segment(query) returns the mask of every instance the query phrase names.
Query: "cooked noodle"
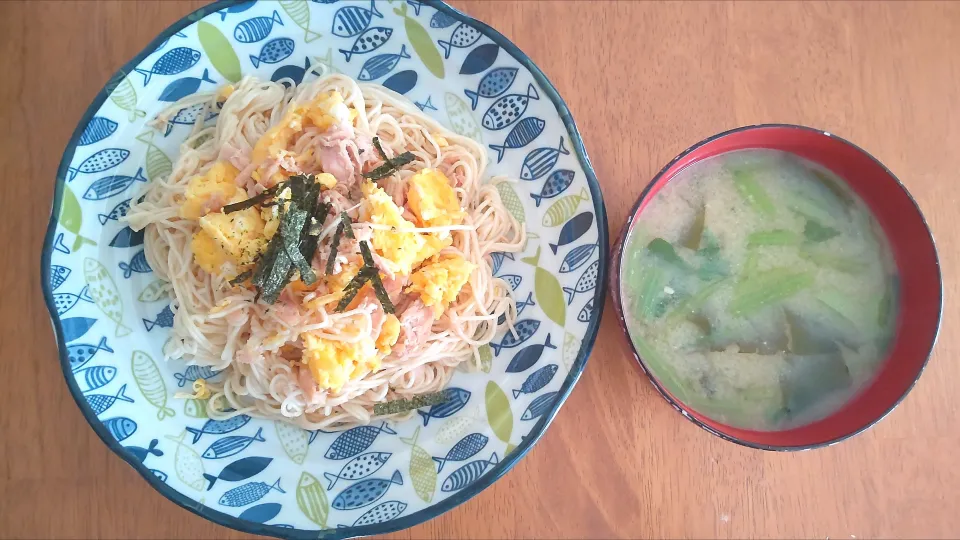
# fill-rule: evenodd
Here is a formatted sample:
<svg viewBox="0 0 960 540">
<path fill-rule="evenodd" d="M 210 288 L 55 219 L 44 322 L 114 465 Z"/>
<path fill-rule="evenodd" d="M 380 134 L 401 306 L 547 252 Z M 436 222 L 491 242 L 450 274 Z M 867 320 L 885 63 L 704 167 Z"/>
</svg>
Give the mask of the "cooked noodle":
<svg viewBox="0 0 960 540">
<path fill-rule="evenodd" d="M 207 381 L 213 393 L 206 408 L 210 418 L 224 419 L 241 414 L 290 421 L 306 429 L 340 429 L 372 421 L 374 404 L 442 390 L 460 363 L 475 369 L 481 364 L 478 348 L 492 340 L 502 315 L 511 328 L 516 309 L 508 284 L 492 274 L 490 253 L 519 251 L 525 240 L 525 230 L 505 208 L 494 184 L 482 182 L 488 155 L 479 143 L 450 132 L 389 90 L 376 85 L 360 85 L 344 75 L 331 75 L 295 86 L 290 80 L 270 82 L 246 76 L 230 91 L 190 96 L 159 114 L 153 125 L 160 128 L 184 107 L 203 105 L 188 138 L 183 142 L 171 176 L 152 180 L 142 200 L 132 205 L 126 219 L 134 230 L 145 229 L 145 255 L 156 273 L 172 285 L 173 328 L 163 349 L 164 357 L 223 371 L 218 382 Z M 465 215 L 459 225 L 414 227 L 410 232 L 452 236 L 452 243 L 440 251 L 440 257 L 459 256 L 476 266 L 454 301 L 446 306 L 419 343 L 412 325 L 401 326 L 401 340 L 388 355 L 380 355 L 379 367 L 345 382 L 341 388 L 311 388 L 300 361 L 306 334 L 334 342 L 358 344 L 382 332 L 384 313 L 378 301 L 369 297 L 341 313 L 335 312 L 339 290 L 288 286 L 274 305 L 256 301 L 253 287 L 231 285 L 228 280 L 239 272 L 206 272 L 198 265 L 191 247 L 191 237 L 201 229 L 197 220 L 180 217 L 191 179 L 208 172 L 218 161 L 230 162 L 239 172 L 234 181 L 251 196 L 265 189 L 255 177 L 266 178 L 298 168 L 305 174 L 328 172 L 328 162 L 321 158 L 325 150 L 350 157 L 352 169 L 341 171 L 335 188 L 321 192 L 321 199 L 350 214 L 357 240 L 341 243 L 340 256 L 352 253 L 344 248 L 392 226 L 362 221 L 363 196 L 359 195 L 360 173 L 373 168 L 379 158 L 369 143 L 376 135 L 390 158 L 410 151 L 416 159 L 378 183 L 410 220 L 410 210 L 402 205 L 408 180 L 421 169 L 436 169 L 449 178 Z M 354 119 L 326 128 L 302 127 L 274 163 L 258 163 L 251 157 L 258 141 L 293 110 L 309 106 L 332 92 L 340 93 L 347 108 L 358 112 Z M 401 322 L 410 309 L 427 309 L 408 292 L 398 292 L 398 316 Z M 328 220 L 320 233 L 318 255 L 328 253 L 337 220 Z M 211 125 L 202 119 L 219 105 L 219 115 Z M 378 265 L 385 279 L 392 278 L 383 261 L 378 255 Z M 322 277 L 324 265 L 314 262 L 313 267 Z M 402 419 L 414 414 L 410 411 L 389 418 Z M 338 270 L 348 262 L 338 257 Z"/>
</svg>

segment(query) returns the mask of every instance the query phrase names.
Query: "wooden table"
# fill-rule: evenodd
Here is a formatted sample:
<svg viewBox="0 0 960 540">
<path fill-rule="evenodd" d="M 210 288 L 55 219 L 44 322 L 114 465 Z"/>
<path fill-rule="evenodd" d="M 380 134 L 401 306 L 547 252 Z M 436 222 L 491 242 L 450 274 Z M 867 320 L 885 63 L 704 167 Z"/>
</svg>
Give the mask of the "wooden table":
<svg viewBox="0 0 960 540">
<path fill-rule="evenodd" d="M 539 2 L 499 3 L 456 1 L 456 5 L 506 34 L 549 75 L 573 111 L 605 193 L 612 234 L 616 234 L 641 187 L 675 154 L 704 137 L 745 123 L 786 122 L 821 127 L 861 144 L 899 175 L 923 208 L 939 244 L 947 300 L 958 298 L 960 227 L 949 225 L 960 209 L 956 180 L 960 162 L 960 4 Z M 473 500 L 435 520 L 395 535 L 399 538 L 844 537 L 960 537 L 960 469 L 953 460 L 960 447 L 960 363 L 960 322 L 955 304 L 946 307 L 940 342 L 928 369 L 907 400 L 875 428 L 836 447 L 793 455 L 749 450 L 724 442 L 682 419 L 653 390 L 624 353 L 609 301 L 597 345 L 580 383 L 541 442 L 512 472 Z M 242 534 L 211 524 L 165 500 L 103 446 L 82 418 L 62 382 L 49 320 L 39 289 L 39 255 L 60 154 L 83 111 L 110 75 L 163 29 L 204 2 L 0 2 L 0 224 L 0 538 L 241 538 Z"/>
</svg>

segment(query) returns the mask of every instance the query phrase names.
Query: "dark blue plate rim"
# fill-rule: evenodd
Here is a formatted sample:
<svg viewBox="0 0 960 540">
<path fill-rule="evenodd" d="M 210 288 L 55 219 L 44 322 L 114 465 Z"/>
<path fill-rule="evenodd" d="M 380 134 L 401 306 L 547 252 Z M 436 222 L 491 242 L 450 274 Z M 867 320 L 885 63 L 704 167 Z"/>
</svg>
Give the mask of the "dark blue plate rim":
<svg viewBox="0 0 960 540">
<path fill-rule="evenodd" d="M 67 385 L 73 398 L 87 422 L 107 447 L 137 471 L 150 486 L 177 505 L 217 524 L 247 533 L 291 539 L 341 539 L 390 533 L 423 523 L 464 503 L 491 485 L 515 466 L 543 435 L 581 375 L 597 336 L 605 302 L 608 280 L 601 278 L 595 290 L 593 317 L 588 326 L 578 354 L 550 410 L 545 413 L 519 445 L 489 472 L 468 487 L 436 504 L 409 515 L 383 523 L 357 527 L 352 526 L 319 530 L 289 529 L 247 521 L 221 512 L 183 495 L 158 478 L 109 433 L 85 400 L 70 370 L 67 348 L 50 284 L 50 265 L 67 172 L 85 127 L 109 96 L 108 83 L 98 93 L 69 140 L 60 163 L 55 181 L 55 192 L 41 256 L 41 286 L 57 340 L 61 367 Z M 423 4 L 430 6 L 474 27 L 504 49 L 529 71 L 557 109 L 569 136 L 590 188 L 598 230 L 600 253 L 599 276 L 606 276 L 609 256 L 609 237 L 606 212 L 599 183 L 571 113 L 554 86 L 528 56 L 495 29 L 438 0 L 422 0 Z M 162 32 L 111 78 L 110 82 L 120 80 L 167 39 L 208 14 L 238 4 L 239 0 L 219 0 L 185 16 Z"/>
</svg>

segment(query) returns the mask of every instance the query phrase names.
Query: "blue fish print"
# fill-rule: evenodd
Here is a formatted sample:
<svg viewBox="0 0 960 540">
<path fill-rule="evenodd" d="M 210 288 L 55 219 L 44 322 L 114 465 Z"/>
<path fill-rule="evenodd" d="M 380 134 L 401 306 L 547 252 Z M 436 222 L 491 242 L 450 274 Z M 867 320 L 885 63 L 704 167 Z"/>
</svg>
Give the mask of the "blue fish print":
<svg viewBox="0 0 960 540">
<path fill-rule="evenodd" d="M 81 300 L 92 303 L 94 302 L 88 293 L 88 288 L 86 285 L 80 292 L 79 294 L 69 293 L 55 293 L 53 296 L 58 315 L 62 315 L 68 311 Z"/>
<path fill-rule="evenodd" d="M 556 244 L 548 244 L 555 255 L 559 247 L 569 244 L 576 241 L 586 233 L 592 227 L 594 215 L 590 212 L 584 212 L 574 217 L 564 224 Z"/>
<path fill-rule="evenodd" d="M 67 279 L 71 272 L 69 268 L 59 265 L 51 265 L 50 270 L 50 286 L 51 290 L 56 290 Z"/>
<path fill-rule="evenodd" d="M 539 95 L 532 83 L 528 85 L 527 93 L 525 95 L 517 94 L 511 94 L 503 96 L 493 103 L 484 115 L 481 123 L 486 128 L 492 130 L 499 130 L 508 127 L 518 120 L 525 112 L 531 100 L 539 100 Z"/>
<path fill-rule="evenodd" d="M 221 17 L 221 21 L 225 20 L 228 14 L 240 13 L 248 10 L 254 6 L 257 0 L 251 0 L 253 1 L 243 2 L 239 3 L 217 12 Z"/>
<path fill-rule="evenodd" d="M 533 298 L 533 293 L 529 291 L 527 299 L 516 303 L 516 315 L 518 316 L 522 314 L 523 310 L 527 307 L 536 305 Z M 506 320 L 506 313 L 503 313 L 498 319 L 497 325 L 501 325 L 505 324 Z"/>
<path fill-rule="evenodd" d="M 126 417 L 117 417 L 103 420 L 103 424 L 115 439 L 120 442 L 128 438 L 136 432 L 138 426 L 136 422 Z"/>
<path fill-rule="evenodd" d="M 136 72 L 144 76 L 144 86 L 147 86 L 153 75 L 173 75 L 181 73 L 192 67 L 198 63 L 202 53 L 194 49 L 187 47 L 177 47 L 166 52 L 154 63 L 153 67 L 148 70 L 139 68 L 135 68 Z"/>
<path fill-rule="evenodd" d="M 507 149 L 513 149 L 520 148 L 527 145 L 542 133 L 546 123 L 541 119 L 534 117 L 528 117 L 516 124 L 506 138 L 503 145 L 489 145 L 490 148 L 498 152 L 497 163 L 501 161 Z"/>
<path fill-rule="evenodd" d="M 194 428 L 187 427 L 185 430 L 194 435 L 192 443 L 196 444 L 204 434 L 219 435 L 229 433 L 238 430 L 247 424 L 252 418 L 247 415 L 240 415 L 224 420 L 219 420 L 209 419 L 199 430 Z"/>
<path fill-rule="evenodd" d="M 479 433 L 473 433 L 463 438 L 447 452 L 446 456 L 442 458 L 436 457 L 431 458 L 438 463 L 438 472 L 441 472 L 446 462 L 451 461 L 463 461 L 472 457 L 481 451 L 485 447 L 489 440 L 487 436 Z"/>
<path fill-rule="evenodd" d="M 465 94 L 471 101 L 471 109 L 475 110 L 480 97 L 490 98 L 497 97 L 507 91 L 514 81 L 518 72 L 518 68 L 510 67 L 501 67 L 491 71 L 484 76 L 479 83 L 477 91 L 465 90 Z"/>
<path fill-rule="evenodd" d="M 479 46 L 472 50 L 467 56 L 462 65 L 459 73 L 462 75 L 472 75 L 480 73 L 491 67 L 496 60 L 499 52 L 499 46 L 494 43 Z"/>
<path fill-rule="evenodd" d="M 157 315 L 153 321 L 146 319 L 141 319 L 147 331 L 151 331 L 154 327 L 169 328 L 173 327 L 174 315 L 169 305 L 163 308 Z"/>
<path fill-rule="evenodd" d="M 311 68 L 311 63 L 309 57 L 306 57 L 303 69 L 297 65 L 288 65 L 278 68 L 271 77 L 271 82 L 277 82 L 283 79 L 289 79 L 293 80 L 295 84 L 299 85 L 302 81 L 307 71 Z M 288 86 L 285 80 L 284 85 Z"/>
<path fill-rule="evenodd" d="M 449 388 L 444 391 L 448 401 L 431 406 L 427 411 L 418 410 L 417 413 L 422 416 L 425 427 L 431 418 L 439 419 L 449 417 L 455 414 L 465 407 L 471 396 L 471 392 L 460 388 Z"/>
<path fill-rule="evenodd" d="M 167 39 L 160 43 L 160 45 L 152 52 L 158 52 L 163 49 L 167 45 L 171 38 L 167 38 Z M 179 31 L 174 34 L 175 37 L 184 38 L 188 37 L 183 32 Z"/>
<path fill-rule="evenodd" d="M 371 81 L 381 77 L 387 74 L 394 69 L 401 59 L 408 59 L 412 57 L 407 52 L 404 44 L 401 48 L 399 54 L 381 54 L 373 57 L 367 60 L 362 67 L 358 76 L 358 80 L 363 81 Z"/>
<path fill-rule="evenodd" d="M 130 403 L 134 403 L 133 399 L 125 395 L 126 385 L 124 383 L 115 395 L 95 394 L 85 396 L 87 402 L 96 415 L 103 413 L 113 405 L 118 400 Z"/>
<path fill-rule="evenodd" d="M 64 233 L 61 232 L 56 235 L 53 247 L 56 251 L 66 254 L 70 254 L 71 250 L 65 245 L 63 241 L 64 237 Z"/>
<path fill-rule="evenodd" d="M 279 486 L 280 479 L 278 478 L 271 486 L 263 482 L 251 482 L 229 490 L 218 501 L 222 506 L 237 507 L 241 507 L 255 502 L 261 499 L 271 490 L 275 490 L 281 493 L 287 493 Z"/>
<path fill-rule="evenodd" d="M 516 398 L 525 393 L 529 394 L 537 392 L 548 384 L 554 377 L 558 370 L 558 364 L 550 364 L 539 369 L 532 373 L 524 382 L 519 390 L 512 391 L 514 397 Z"/>
<path fill-rule="evenodd" d="M 174 81 L 168 84 L 157 99 L 160 101 L 175 102 L 183 98 L 196 92 L 200 87 L 203 82 L 215 84 L 217 82 L 209 77 L 209 70 L 205 68 L 202 74 L 201 78 L 191 77 L 185 77 Z"/>
<path fill-rule="evenodd" d="M 121 218 L 126 216 L 129 210 L 131 199 L 127 199 L 117 204 L 108 214 L 98 214 L 98 218 L 103 226 L 110 220 L 118 220 Z"/>
<path fill-rule="evenodd" d="M 438 109 L 432 104 L 430 95 L 424 103 L 416 102 L 415 101 L 415 105 L 422 111 L 430 110 L 437 111 Z"/>
<path fill-rule="evenodd" d="M 100 388 L 110 383 L 114 378 L 117 372 L 115 367 L 111 366 L 95 366 L 78 370 L 74 374 L 77 385 L 83 393 L 89 392 Z"/>
<path fill-rule="evenodd" d="M 96 319 L 80 317 L 75 317 L 61 320 L 61 326 L 65 342 L 70 342 L 83 336 L 96 321 Z"/>
<path fill-rule="evenodd" d="M 107 345 L 106 337 L 102 337 L 97 345 L 81 344 L 73 344 L 68 346 L 68 361 L 72 371 L 76 372 L 84 365 L 95 356 L 97 352 L 102 350 L 113 354 L 114 350 Z"/>
<path fill-rule="evenodd" d="M 256 441 L 266 442 L 262 435 L 262 428 L 259 428 L 254 437 L 242 436 L 230 436 L 219 439 L 212 444 L 203 452 L 202 457 L 209 459 L 221 459 L 235 455 L 245 449 Z"/>
<path fill-rule="evenodd" d="M 437 29 L 447 28 L 457 22 L 457 19 L 447 13 L 438 10 L 431 18 L 429 27 Z"/>
<path fill-rule="evenodd" d="M 551 406 L 555 400 L 558 392 L 550 392 L 536 397 L 521 416 L 521 420 L 527 421 L 538 418 L 544 414 Z"/>
<path fill-rule="evenodd" d="M 369 452 L 371 453 L 362 454 L 350 460 L 341 470 L 338 474 L 324 473 L 324 477 L 328 482 L 328 491 L 333 489 L 338 480 L 342 479 L 349 481 L 357 480 L 365 478 L 377 472 L 382 468 L 392 455 L 391 453 L 381 452 Z"/>
<path fill-rule="evenodd" d="M 531 197 L 536 201 L 536 205 L 538 208 L 543 199 L 555 197 L 567 189 L 572 183 L 575 176 L 575 172 L 571 170 L 556 170 L 550 174 L 543 186 L 539 195 L 531 193 Z"/>
<path fill-rule="evenodd" d="M 556 346 L 551 343 L 551 336 L 548 334 L 544 344 L 535 344 L 526 347 L 516 354 L 507 367 L 505 372 L 512 373 L 517 373 L 525 371 L 534 365 L 540 358 L 545 349 L 556 349 Z"/>
<path fill-rule="evenodd" d="M 591 264 L 583 273 L 573 288 L 563 287 L 563 291 L 568 295 L 568 305 L 571 304 L 576 294 L 590 291 L 596 288 L 599 270 L 599 259 Z"/>
<path fill-rule="evenodd" d="M 134 231 L 128 226 L 126 226 L 117 233 L 111 241 L 109 245 L 112 247 L 125 248 L 133 247 L 141 245 L 144 243 L 144 237 L 145 229 L 138 231 Z"/>
<path fill-rule="evenodd" d="M 560 273 L 568 273 L 578 269 L 589 260 L 589 259 L 598 248 L 598 244 L 595 243 L 591 244 L 585 244 L 570 251 L 564 258 L 560 268 Z"/>
<path fill-rule="evenodd" d="M 243 511 L 238 517 L 238 519 L 258 523 L 264 523 L 272 519 L 278 515 L 282 508 L 282 505 L 278 503 L 265 503 L 251 507 Z"/>
<path fill-rule="evenodd" d="M 144 249 L 135 254 L 129 263 L 119 263 L 119 267 L 123 272 L 123 278 L 130 278 L 134 272 L 141 273 L 148 273 L 152 271 L 146 259 Z"/>
<path fill-rule="evenodd" d="M 465 48 L 469 47 L 478 41 L 481 36 L 479 31 L 465 23 L 460 23 L 454 30 L 449 40 L 438 40 L 438 43 L 443 50 L 445 59 L 449 58 L 453 48 Z"/>
<path fill-rule="evenodd" d="M 520 286 L 522 282 L 522 277 L 518 275 L 506 274 L 499 277 L 504 280 L 511 286 L 512 290 L 516 290 Z"/>
<path fill-rule="evenodd" d="M 68 181 L 72 181 L 78 173 L 96 173 L 105 171 L 113 168 L 125 161 L 130 154 L 129 150 L 118 148 L 107 148 L 97 152 L 85 159 L 81 164 L 74 168 L 68 168 Z"/>
<path fill-rule="evenodd" d="M 251 18 L 241 22 L 235 27 L 233 35 L 238 42 L 245 43 L 254 43 L 263 40 L 269 35 L 272 30 L 274 23 L 283 26 L 283 22 L 276 10 L 274 10 L 272 17 L 260 16 Z"/>
<path fill-rule="evenodd" d="M 492 268 L 492 274 L 497 274 L 501 268 L 502 264 L 505 259 L 514 260 L 516 259 L 512 253 L 498 252 L 494 252 L 490 255 L 493 263 Z"/>
<path fill-rule="evenodd" d="M 213 378 L 220 373 L 207 366 L 189 365 L 183 373 L 174 373 L 174 377 L 177 381 L 179 387 L 184 387 L 188 382 L 191 383 L 199 378 L 206 379 Z"/>
<path fill-rule="evenodd" d="M 594 308 L 594 298 L 591 298 L 584 306 L 580 311 L 577 316 L 577 320 L 581 322 L 589 322 L 592 317 L 592 315 Z"/>
<path fill-rule="evenodd" d="M 400 501 L 387 501 L 372 508 L 359 517 L 352 525 L 355 527 L 385 522 L 394 519 L 403 513 L 408 505 Z"/>
<path fill-rule="evenodd" d="M 264 44 L 258 56 L 250 55 L 250 59 L 256 69 L 261 63 L 272 64 L 278 63 L 286 59 L 293 53 L 295 46 L 294 40 L 289 38 L 275 38 Z"/>
<path fill-rule="evenodd" d="M 415 15 L 419 16 L 420 10 L 423 4 L 421 1 L 417 0 L 406 0 L 407 4 L 413 7 Z"/>
<path fill-rule="evenodd" d="M 412 70 L 405 70 L 407 71 L 398 72 L 381 83 L 386 87 L 400 94 L 405 94 L 411 90 L 416 85 L 418 78 L 417 72 Z"/>
<path fill-rule="evenodd" d="M 535 334 L 541 323 L 538 319 L 525 319 L 516 322 L 514 328 L 516 337 L 513 332 L 507 331 L 499 344 L 492 343 L 490 344 L 494 351 L 495 355 L 499 355 L 501 349 L 516 347 L 528 340 Z"/>
<path fill-rule="evenodd" d="M 521 179 L 529 181 L 536 180 L 545 175 L 552 169 L 557 162 L 560 155 L 568 155 L 569 151 L 564 146 L 564 140 L 561 135 L 560 143 L 557 148 L 544 147 L 535 149 L 527 155 L 521 168 Z"/>
<path fill-rule="evenodd" d="M 118 126 L 117 122 L 105 117 L 95 116 L 87 125 L 80 137 L 78 141 L 79 146 L 90 145 L 105 139 L 115 132 Z"/>
<path fill-rule="evenodd" d="M 222 480 L 230 482 L 237 482 L 249 479 L 263 471 L 273 460 L 273 458 L 265 457 L 244 457 L 228 465 L 222 469 L 220 473 L 216 476 L 204 473 L 203 476 L 208 482 L 208 486 L 207 491 L 211 490 L 217 480 Z"/>
<path fill-rule="evenodd" d="M 459 490 L 477 480 L 486 470 L 490 465 L 496 465 L 499 461 L 495 452 L 489 460 L 482 459 L 471 462 L 461 467 L 452 473 L 444 481 L 441 486 L 441 491 L 446 492 L 450 492 Z"/>
<path fill-rule="evenodd" d="M 339 460 L 351 458 L 365 451 L 374 441 L 381 432 L 393 435 L 397 434 L 384 421 L 380 427 L 370 426 L 359 426 L 348 430 L 340 434 L 334 441 L 325 453 L 327 459 Z"/>
<path fill-rule="evenodd" d="M 152 439 L 147 449 L 145 448 L 134 446 L 123 447 L 142 463 L 144 462 L 149 455 L 153 455 L 159 458 L 165 454 L 162 451 L 156 448 L 158 444 L 158 439 Z"/>
<path fill-rule="evenodd" d="M 375 1 L 371 0 L 370 10 L 359 6 L 348 6 L 338 9 L 335 14 L 331 32 L 336 36 L 345 38 L 354 37 L 367 29 L 371 20 L 374 16 L 383 18 L 383 15 L 377 10 Z"/>
<path fill-rule="evenodd" d="M 168 136 L 175 125 L 187 125 L 192 126 L 196 124 L 198 119 L 207 107 L 205 103 L 199 103 L 184 108 L 177 112 L 175 116 L 168 120 L 165 126 L 164 132 L 164 136 Z M 209 109 L 204 116 L 203 121 L 208 122 L 218 117 L 220 110 Z"/>
<path fill-rule="evenodd" d="M 348 63 L 354 54 L 366 54 L 375 50 L 381 47 L 388 41 L 392 34 L 393 30 L 389 28 L 379 27 L 374 27 L 365 31 L 358 36 L 350 50 L 339 49 L 339 52 L 343 53 Z"/>
<path fill-rule="evenodd" d="M 137 171 L 134 176 L 119 175 L 115 175 L 102 178 L 92 183 L 85 192 L 81 198 L 95 201 L 104 200 L 123 192 L 132 184 L 137 181 L 143 182 L 147 182 L 147 178 L 143 176 L 143 170 L 141 166 Z"/>
<path fill-rule="evenodd" d="M 168 475 L 162 471 L 155 469 L 148 469 L 154 476 L 163 482 L 166 483 L 168 478 Z"/>
<path fill-rule="evenodd" d="M 404 485 L 400 471 L 395 471 L 390 480 L 382 479 L 371 479 L 363 480 L 347 488 L 335 497 L 331 507 L 340 510 L 351 510 L 363 507 L 372 504 L 384 496 L 388 490 L 391 484 Z"/>
</svg>

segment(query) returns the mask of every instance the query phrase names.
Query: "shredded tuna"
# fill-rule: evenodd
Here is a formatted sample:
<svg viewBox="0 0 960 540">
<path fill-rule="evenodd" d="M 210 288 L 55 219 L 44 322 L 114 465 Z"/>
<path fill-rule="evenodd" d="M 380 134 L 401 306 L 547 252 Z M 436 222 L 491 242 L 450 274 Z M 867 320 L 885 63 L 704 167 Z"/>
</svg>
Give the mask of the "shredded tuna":
<svg viewBox="0 0 960 540">
<path fill-rule="evenodd" d="M 417 299 L 406 308 L 399 317 L 401 327 L 397 343 L 391 352 L 391 356 L 402 359 L 416 352 L 425 342 L 431 330 L 434 319 L 433 310 L 423 304 L 421 300 Z"/>
</svg>

